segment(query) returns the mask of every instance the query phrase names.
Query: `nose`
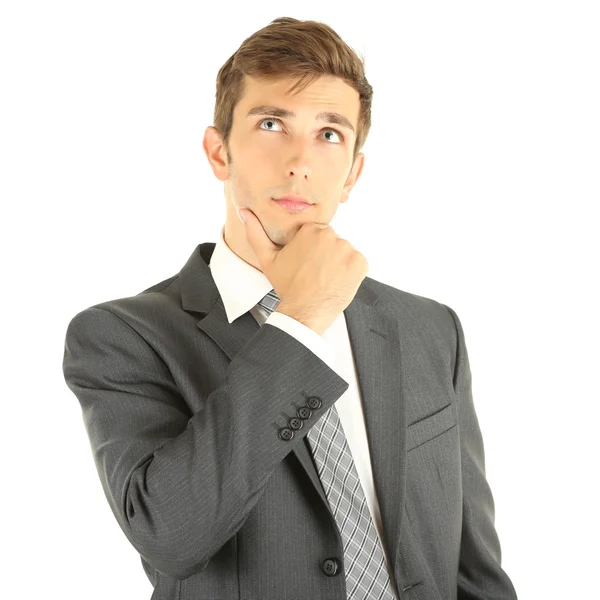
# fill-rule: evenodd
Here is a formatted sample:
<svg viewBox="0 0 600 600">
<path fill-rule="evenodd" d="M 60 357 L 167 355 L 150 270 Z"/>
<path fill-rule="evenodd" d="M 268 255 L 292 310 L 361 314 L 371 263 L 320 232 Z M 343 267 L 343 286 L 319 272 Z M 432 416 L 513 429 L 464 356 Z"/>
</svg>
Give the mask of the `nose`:
<svg viewBox="0 0 600 600">
<path fill-rule="evenodd" d="M 311 174 L 312 168 L 311 166 L 312 162 L 308 146 L 310 142 L 306 142 L 299 144 L 297 152 L 294 157 L 290 162 L 289 170 L 288 172 L 290 176 L 302 177 L 306 179 Z"/>
</svg>

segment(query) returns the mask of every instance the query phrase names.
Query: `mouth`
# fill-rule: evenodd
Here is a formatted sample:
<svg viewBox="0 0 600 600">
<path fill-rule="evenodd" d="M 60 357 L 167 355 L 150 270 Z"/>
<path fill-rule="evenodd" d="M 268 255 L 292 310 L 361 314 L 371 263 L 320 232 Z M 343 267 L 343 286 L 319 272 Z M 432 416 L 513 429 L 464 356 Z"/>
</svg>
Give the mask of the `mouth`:
<svg viewBox="0 0 600 600">
<path fill-rule="evenodd" d="M 287 199 L 285 198 L 283 199 L 273 199 L 273 201 L 284 209 L 288 211 L 295 212 L 301 212 L 313 206 L 314 205 L 307 202 Z"/>
</svg>

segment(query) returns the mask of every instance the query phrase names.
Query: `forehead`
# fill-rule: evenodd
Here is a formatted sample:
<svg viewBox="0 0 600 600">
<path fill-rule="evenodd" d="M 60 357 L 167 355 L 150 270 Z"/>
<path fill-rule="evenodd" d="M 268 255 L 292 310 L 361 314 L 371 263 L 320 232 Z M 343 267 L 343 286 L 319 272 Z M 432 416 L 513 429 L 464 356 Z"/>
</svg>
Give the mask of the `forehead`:
<svg viewBox="0 0 600 600">
<path fill-rule="evenodd" d="M 293 78 L 280 78 L 258 79 L 245 75 L 244 80 L 245 87 L 243 95 L 236 107 L 240 120 L 244 119 L 254 110 L 256 114 L 260 114 L 256 109 L 264 105 L 276 106 L 296 114 L 302 113 L 328 111 L 339 113 L 343 120 L 347 119 L 354 130 L 357 123 L 360 104 L 358 92 L 339 77 L 323 75 L 299 92 L 297 88 L 292 95 L 289 91 L 297 79 Z"/>
</svg>

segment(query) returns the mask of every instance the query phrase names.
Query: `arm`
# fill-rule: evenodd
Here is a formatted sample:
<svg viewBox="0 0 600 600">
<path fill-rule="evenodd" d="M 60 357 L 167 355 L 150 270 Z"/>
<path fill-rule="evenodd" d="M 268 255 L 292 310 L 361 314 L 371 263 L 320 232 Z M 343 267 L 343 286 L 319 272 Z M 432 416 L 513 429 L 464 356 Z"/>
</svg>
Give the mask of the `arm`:
<svg viewBox="0 0 600 600">
<path fill-rule="evenodd" d="M 463 501 L 463 518 L 458 577 L 458 600 L 517 600 L 516 592 L 509 578 L 501 567 L 501 547 L 494 523 L 494 501 L 485 473 L 485 461 L 483 441 L 472 397 L 471 374 L 463 329 L 457 314 L 450 308 L 446 306 L 454 319 L 457 337 L 457 352 L 454 373 L 454 386 L 457 397 L 461 450 Z"/>
<path fill-rule="evenodd" d="M 66 383 L 79 400 L 96 467 L 110 507 L 127 538 L 145 560 L 157 570 L 174 578 L 184 579 L 203 569 L 213 555 L 238 531 L 261 496 L 274 469 L 303 438 L 297 430 L 292 440 L 282 440 L 277 432 L 296 411 L 295 405 L 305 404 L 307 396 L 320 396 L 323 406 L 304 422 L 303 435 L 348 388 L 348 384 L 303 344 L 278 327 L 264 324 L 230 362 L 223 384 L 209 395 L 200 411 L 192 415 L 163 359 L 128 323 L 107 310 L 91 307 L 77 314 L 67 326 L 63 366 Z"/>
</svg>

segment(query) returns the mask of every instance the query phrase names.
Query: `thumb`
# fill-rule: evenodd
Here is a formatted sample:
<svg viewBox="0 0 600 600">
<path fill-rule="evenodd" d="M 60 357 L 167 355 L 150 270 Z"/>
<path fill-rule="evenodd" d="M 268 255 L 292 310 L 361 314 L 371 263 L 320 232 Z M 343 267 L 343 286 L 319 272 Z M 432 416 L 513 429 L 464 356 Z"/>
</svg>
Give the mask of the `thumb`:
<svg viewBox="0 0 600 600">
<path fill-rule="evenodd" d="M 271 264 L 281 247 L 273 243 L 266 233 L 261 222 L 255 214 L 249 209 L 245 209 L 239 208 L 238 213 L 244 225 L 247 240 L 254 251 L 259 262 L 262 266 Z"/>
</svg>

